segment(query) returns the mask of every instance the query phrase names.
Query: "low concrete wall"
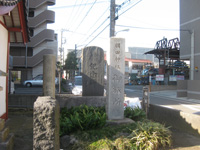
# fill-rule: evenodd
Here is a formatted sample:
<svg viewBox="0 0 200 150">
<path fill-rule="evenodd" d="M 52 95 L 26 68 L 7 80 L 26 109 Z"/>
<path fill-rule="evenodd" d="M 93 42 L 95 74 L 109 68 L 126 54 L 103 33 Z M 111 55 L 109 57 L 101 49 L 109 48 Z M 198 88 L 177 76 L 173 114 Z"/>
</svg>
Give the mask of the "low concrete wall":
<svg viewBox="0 0 200 150">
<path fill-rule="evenodd" d="M 22 108 L 33 108 L 33 105 L 36 100 L 38 96 L 39 95 L 21 95 L 11 94 L 13 95 L 9 95 L 8 98 L 8 107 L 14 107 L 19 108 L 17 107 Z"/>
<path fill-rule="evenodd" d="M 151 87 L 151 91 L 157 91 L 170 90 L 176 90 L 177 88 L 177 86 L 175 85 L 152 85 Z M 145 87 L 150 87 L 148 85 Z"/>
<path fill-rule="evenodd" d="M 95 106 L 99 107 L 101 106 L 105 106 L 106 102 L 106 97 L 102 96 L 72 96 L 64 94 L 59 94 L 61 95 L 56 95 L 56 99 L 57 99 L 59 103 L 61 108 L 64 107 L 70 108 L 71 107 L 78 106 L 84 104 L 90 106 Z"/>
<path fill-rule="evenodd" d="M 78 106 L 82 104 L 85 104 L 89 106 L 104 106 L 106 103 L 106 97 L 102 96 L 83 96 L 85 97 L 80 96 L 76 96 L 68 94 L 59 94 L 57 95 L 56 96 L 56 100 L 58 101 L 61 108 L 65 107 L 69 108 L 73 106 Z M 9 95 L 8 105 L 9 107 L 24 108 L 33 108 L 34 103 L 36 100 L 38 96 L 39 95 Z"/>
<path fill-rule="evenodd" d="M 200 83 L 200 80 L 188 80 L 187 85 L 187 94 L 188 98 L 195 99 L 200 99 L 200 85 L 199 87 Z"/>
<path fill-rule="evenodd" d="M 186 80 L 178 80 L 177 83 L 177 97 L 187 97 L 187 89 L 188 81 Z"/>
<path fill-rule="evenodd" d="M 199 115 L 191 114 L 176 110 L 168 108 L 150 104 L 149 112 L 148 117 L 153 120 L 164 124 L 168 126 L 172 126 L 174 128 L 190 133 L 200 136 L 200 117 Z"/>
</svg>

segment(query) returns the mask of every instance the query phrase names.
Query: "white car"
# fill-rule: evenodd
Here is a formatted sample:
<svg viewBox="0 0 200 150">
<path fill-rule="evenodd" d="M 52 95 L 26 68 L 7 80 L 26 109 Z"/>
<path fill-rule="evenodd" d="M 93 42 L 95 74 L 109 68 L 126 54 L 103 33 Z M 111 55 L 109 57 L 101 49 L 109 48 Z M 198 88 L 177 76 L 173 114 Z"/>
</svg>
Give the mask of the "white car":
<svg viewBox="0 0 200 150">
<path fill-rule="evenodd" d="M 77 95 L 82 95 L 82 76 L 75 76 L 74 86 L 72 90 L 72 94 Z"/>
<path fill-rule="evenodd" d="M 24 81 L 24 83 L 23 84 L 28 87 L 35 86 L 37 85 L 38 87 L 38 85 L 41 86 L 43 85 L 43 75 L 41 74 L 42 75 L 38 75 L 31 80 L 28 80 Z M 58 82 L 58 80 L 56 77 L 55 79 L 55 83 L 57 86 Z"/>
</svg>

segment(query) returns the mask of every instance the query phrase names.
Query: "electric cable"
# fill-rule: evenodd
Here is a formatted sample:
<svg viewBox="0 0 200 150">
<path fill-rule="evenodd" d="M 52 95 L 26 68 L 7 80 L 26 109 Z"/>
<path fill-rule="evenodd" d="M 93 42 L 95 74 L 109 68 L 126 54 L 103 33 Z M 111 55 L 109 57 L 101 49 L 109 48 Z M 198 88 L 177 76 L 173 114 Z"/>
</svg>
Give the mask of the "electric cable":
<svg viewBox="0 0 200 150">
<path fill-rule="evenodd" d="M 90 42 L 85 45 L 85 48 L 87 46 L 99 36 L 110 24 L 110 22 L 106 27 L 105 26 L 103 30 L 101 30 L 101 32 L 96 35 Z"/>
</svg>

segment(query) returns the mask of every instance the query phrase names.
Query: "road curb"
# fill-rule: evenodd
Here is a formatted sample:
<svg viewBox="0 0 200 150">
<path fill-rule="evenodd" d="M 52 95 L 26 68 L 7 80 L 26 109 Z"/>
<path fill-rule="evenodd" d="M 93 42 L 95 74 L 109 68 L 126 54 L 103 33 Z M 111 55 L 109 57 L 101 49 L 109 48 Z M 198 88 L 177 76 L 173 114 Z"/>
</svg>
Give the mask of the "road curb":
<svg viewBox="0 0 200 150">
<path fill-rule="evenodd" d="M 149 112 L 148 117 L 150 119 L 164 124 L 167 126 L 172 126 L 172 127 L 195 135 L 200 136 L 200 115 L 198 115 L 192 114 L 177 110 L 164 107 L 158 105 L 154 105 L 150 104 Z"/>
</svg>

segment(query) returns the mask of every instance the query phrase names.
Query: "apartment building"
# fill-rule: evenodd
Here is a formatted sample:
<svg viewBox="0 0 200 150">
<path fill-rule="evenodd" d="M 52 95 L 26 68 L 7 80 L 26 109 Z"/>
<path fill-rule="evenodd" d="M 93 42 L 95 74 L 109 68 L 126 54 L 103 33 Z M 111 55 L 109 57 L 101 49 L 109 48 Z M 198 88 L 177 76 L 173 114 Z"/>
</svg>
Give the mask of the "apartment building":
<svg viewBox="0 0 200 150">
<path fill-rule="evenodd" d="M 29 28 L 31 39 L 30 37 L 30 42 L 25 45 L 25 46 L 21 44 L 15 42 L 11 43 L 10 55 L 13 56 L 13 73 L 15 70 L 15 72 L 18 76 L 14 78 L 18 78 L 21 82 L 21 83 L 25 80 L 30 79 L 40 74 L 43 74 L 43 55 L 48 54 L 53 54 L 57 55 L 57 36 L 58 35 L 54 34 L 54 30 L 47 29 L 47 24 L 50 23 L 54 23 L 55 21 L 55 12 L 50 10 L 48 10 L 48 6 L 55 5 L 55 0 L 29 0 L 28 26 Z"/>
<path fill-rule="evenodd" d="M 199 43 L 200 35 L 200 11 L 199 7 L 200 5 L 200 1 L 198 0 L 180 0 L 180 51 L 180 59 L 189 60 L 190 62 L 190 80 L 184 81 L 180 81 L 178 84 L 177 96 L 186 96 L 190 98 L 200 99 L 200 70 L 200 62 L 199 64 L 200 56 L 200 41 Z"/>
</svg>

